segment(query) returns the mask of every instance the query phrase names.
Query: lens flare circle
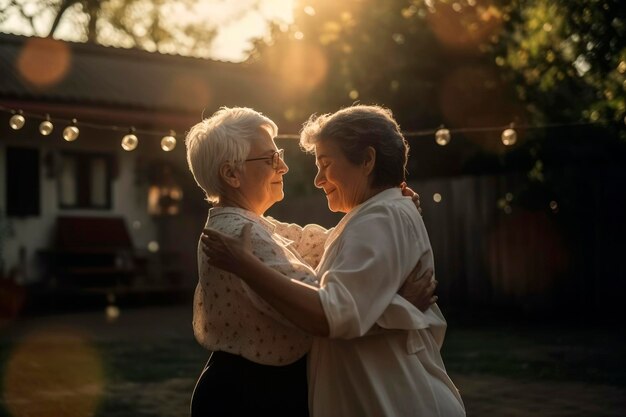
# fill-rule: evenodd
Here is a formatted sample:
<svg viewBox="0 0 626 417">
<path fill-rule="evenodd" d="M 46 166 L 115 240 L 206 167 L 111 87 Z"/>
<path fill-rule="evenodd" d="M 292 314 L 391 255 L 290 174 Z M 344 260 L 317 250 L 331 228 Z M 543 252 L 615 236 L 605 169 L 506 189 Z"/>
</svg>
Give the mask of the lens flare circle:
<svg viewBox="0 0 626 417">
<path fill-rule="evenodd" d="M 42 89 L 48 88 L 58 84 L 66 77 L 71 65 L 71 51 L 65 42 L 49 38 L 29 38 L 25 43 L 16 61 L 16 68 L 21 77 L 32 86 Z"/>
<path fill-rule="evenodd" d="M 87 338 L 72 329 L 58 328 L 35 331 L 23 338 L 8 358 L 4 378 L 4 405 L 11 416 L 17 417 L 38 416 L 75 416 L 80 417 L 94 415 L 103 396 L 105 384 L 104 370 L 100 354 Z"/>
</svg>

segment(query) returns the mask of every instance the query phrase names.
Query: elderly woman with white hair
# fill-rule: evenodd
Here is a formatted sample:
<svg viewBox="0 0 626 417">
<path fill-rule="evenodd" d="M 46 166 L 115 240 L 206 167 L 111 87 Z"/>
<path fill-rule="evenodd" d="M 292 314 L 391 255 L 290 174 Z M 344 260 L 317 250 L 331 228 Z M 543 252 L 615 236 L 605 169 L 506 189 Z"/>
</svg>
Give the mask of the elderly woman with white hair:
<svg viewBox="0 0 626 417">
<path fill-rule="evenodd" d="M 195 387 L 191 405 L 192 417 L 212 415 L 235 416 L 269 413 L 274 416 L 308 416 L 307 395 L 306 358 L 313 340 L 312 336 L 295 326 L 293 317 L 280 314 L 236 275 L 212 266 L 199 243 L 198 252 L 199 281 L 195 291 L 193 311 L 193 329 L 197 341 L 212 353 Z M 221 108 L 217 113 L 192 127 L 186 139 L 188 165 L 195 179 L 212 205 L 205 225 L 229 236 L 239 236 L 245 224 L 251 224 L 250 247 L 253 254 L 286 281 L 291 280 L 312 288 L 319 287 L 314 269 L 320 260 L 329 231 L 318 225 L 301 226 L 279 222 L 263 215 L 274 204 L 283 199 L 283 177 L 289 170 L 283 159 L 283 150 L 278 150 L 273 139 L 278 132 L 275 123 L 260 113 L 248 108 Z M 434 302 L 432 272 L 427 270 L 416 280 L 416 270 L 410 273 L 401 294 L 424 311 Z M 406 188 L 405 194 L 412 195 L 412 190 Z"/>
</svg>

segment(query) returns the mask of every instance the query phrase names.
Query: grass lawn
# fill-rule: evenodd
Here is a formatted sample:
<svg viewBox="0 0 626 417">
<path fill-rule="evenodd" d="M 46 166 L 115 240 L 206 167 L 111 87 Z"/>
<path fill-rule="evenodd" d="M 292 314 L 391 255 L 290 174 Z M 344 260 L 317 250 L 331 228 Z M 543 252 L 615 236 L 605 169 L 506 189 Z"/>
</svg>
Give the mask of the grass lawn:
<svg viewBox="0 0 626 417">
<path fill-rule="evenodd" d="M 82 417 L 89 415 L 107 417 L 148 417 L 183 416 L 188 415 L 189 402 L 195 381 L 207 359 L 207 352 L 193 340 L 167 339 L 159 342 L 151 341 L 146 343 L 126 341 L 96 342 L 90 345 L 92 355 L 86 355 L 84 349 L 77 349 L 73 346 L 48 346 L 38 350 L 51 352 L 57 363 L 63 370 L 46 365 L 45 359 L 38 363 L 33 360 L 23 359 L 24 355 L 13 342 L 0 345 L 0 369 L 5 377 L 2 382 L 2 396 L 0 416 L 15 417 L 37 416 Z M 10 360 L 17 360 L 26 365 L 17 377 L 11 377 Z M 40 414 L 46 409 L 51 411 Z M 84 387 L 96 387 L 90 390 Z"/>
<path fill-rule="evenodd" d="M 159 343 L 140 344 L 130 343 L 107 343 L 100 345 L 104 353 L 107 372 L 108 388 L 96 416 L 126 417 L 135 416 L 140 417 L 183 416 L 188 415 L 189 403 L 196 379 L 208 357 L 207 351 L 202 348 L 193 340 L 170 339 Z"/>
<path fill-rule="evenodd" d="M 544 325 L 501 325 L 462 326 L 451 323 L 442 350 L 442 355 L 449 372 L 468 375 L 477 374 L 486 374 L 520 379 L 550 381 L 573 381 L 626 387 L 626 337 L 623 330 L 603 328 Z"/>
<path fill-rule="evenodd" d="M 188 415 L 189 400 L 197 377 L 208 357 L 207 352 L 190 337 L 173 337 L 144 339 L 96 340 L 86 343 L 68 337 L 33 344 L 27 352 L 13 340 L 0 339 L 0 371 L 3 376 L 0 415 L 19 417 L 33 416 L 42 417 L 94 416 L 119 417 L 171 417 Z M 572 381 L 626 387 L 625 347 L 624 332 L 571 326 L 538 326 L 516 324 L 480 325 L 455 324 L 451 322 L 442 353 L 450 375 L 476 376 L 487 375 L 527 381 Z"/>
</svg>

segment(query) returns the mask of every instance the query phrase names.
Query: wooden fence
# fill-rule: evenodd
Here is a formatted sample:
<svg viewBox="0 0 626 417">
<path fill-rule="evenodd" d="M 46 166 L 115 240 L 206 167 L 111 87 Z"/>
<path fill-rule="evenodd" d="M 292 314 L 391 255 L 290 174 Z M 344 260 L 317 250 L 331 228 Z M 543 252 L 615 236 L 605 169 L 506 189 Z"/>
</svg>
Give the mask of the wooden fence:
<svg viewBox="0 0 626 417">
<path fill-rule="evenodd" d="M 492 311 L 505 309 L 525 315 L 557 314 L 583 316 L 589 311 L 625 312 L 625 287 L 626 267 L 622 259 L 626 254 L 624 242 L 624 215 L 605 209 L 616 193 L 615 187 L 607 185 L 590 188 L 585 200 L 577 203 L 586 206 L 588 214 L 578 222 L 563 222 L 561 216 L 568 216 L 558 202 L 550 208 L 549 202 L 534 210 L 524 209 L 518 202 L 516 192 L 525 179 L 515 175 L 454 177 L 411 182 L 410 186 L 420 193 L 424 219 L 434 251 L 440 303 L 450 309 L 461 312 Z M 321 192 L 309 195 L 291 196 L 268 213 L 286 221 L 301 223 L 315 222 L 328 226 L 335 224 L 341 216 L 329 212 Z"/>
</svg>

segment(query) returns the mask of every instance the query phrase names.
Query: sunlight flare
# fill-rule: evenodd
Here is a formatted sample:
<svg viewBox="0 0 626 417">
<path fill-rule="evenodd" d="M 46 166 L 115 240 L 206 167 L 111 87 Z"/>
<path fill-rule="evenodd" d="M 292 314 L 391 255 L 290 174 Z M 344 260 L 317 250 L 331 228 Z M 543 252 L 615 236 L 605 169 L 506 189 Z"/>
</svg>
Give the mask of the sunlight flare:
<svg viewBox="0 0 626 417">
<path fill-rule="evenodd" d="M 3 398 L 6 408 L 13 417 L 37 416 L 42 417 L 85 417 L 94 415 L 103 396 L 105 381 L 102 359 L 99 353 L 86 337 L 73 329 L 65 328 L 57 328 L 32 332 L 20 341 L 8 359 L 3 382 Z"/>
<path fill-rule="evenodd" d="M 46 38 L 31 38 L 25 44 L 17 60 L 17 69 L 19 73 L 28 83 L 37 88 L 43 88 L 50 87 L 62 81 L 66 76 L 71 64 L 71 51 L 66 43 L 52 39 Z"/>
</svg>

